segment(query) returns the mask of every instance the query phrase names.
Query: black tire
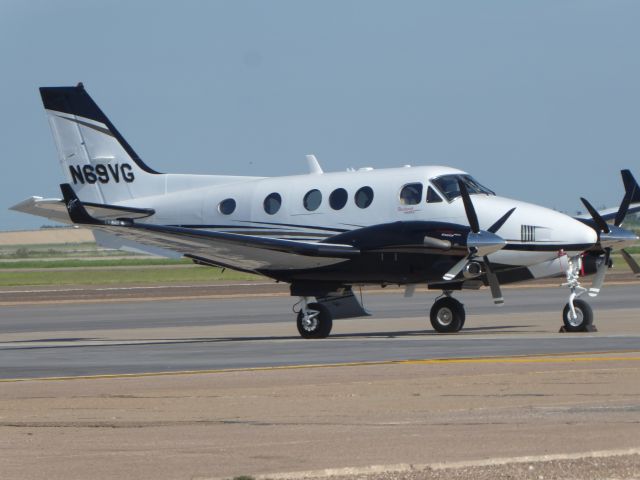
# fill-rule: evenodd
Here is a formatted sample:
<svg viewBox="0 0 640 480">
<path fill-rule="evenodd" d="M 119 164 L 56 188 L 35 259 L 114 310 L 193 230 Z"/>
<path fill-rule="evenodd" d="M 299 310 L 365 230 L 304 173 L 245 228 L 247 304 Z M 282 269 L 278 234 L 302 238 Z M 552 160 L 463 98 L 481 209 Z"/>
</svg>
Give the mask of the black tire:
<svg viewBox="0 0 640 480">
<path fill-rule="evenodd" d="M 588 327 L 592 325 L 593 321 L 593 312 L 591 306 L 586 302 L 577 298 L 573 303 L 578 319 L 570 319 L 570 306 L 568 302 L 563 309 L 563 321 L 566 332 L 583 332 L 588 330 Z"/>
<path fill-rule="evenodd" d="M 452 333 L 460 331 L 464 324 L 466 315 L 463 304 L 451 297 L 443 297 L 435 302 L 430 311 L 430 318 L 431 324 L 436 331 L 440 333 Z"/>
<path fill-rule="evenodd" d="M 324 306 L 318 303 L 311 303 L 306 307 L 311 310 L 315 310 L 319 312 L 315 319 L 316 321 L 310 325 L 305 325 L 303 321 L 303 314 L 301 310 L 297 316 L 297 328 L 302 338 L 309 339 L 316 339 L 325 338 L 329 336 L 332 329 L 332 317 L 330 311 Z"/>
</svg>

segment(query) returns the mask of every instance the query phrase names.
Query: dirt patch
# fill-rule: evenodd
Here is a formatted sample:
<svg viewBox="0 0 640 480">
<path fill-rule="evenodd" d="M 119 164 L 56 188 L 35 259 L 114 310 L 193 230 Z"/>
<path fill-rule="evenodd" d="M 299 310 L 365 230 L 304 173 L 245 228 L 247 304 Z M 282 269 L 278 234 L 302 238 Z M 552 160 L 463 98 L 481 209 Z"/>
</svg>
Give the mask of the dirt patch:
<svg viewBox="0 0 640 480">
<path fill-rule="evenodd" d="M 70 228 L 58 228 L 44 229 L 32 231 L 20 231 L 0 232 L 0 246 L 19 245 L 57 244 L 93 242 L 96 241 L 90 229 L 69 227 Z"/>
</svg>

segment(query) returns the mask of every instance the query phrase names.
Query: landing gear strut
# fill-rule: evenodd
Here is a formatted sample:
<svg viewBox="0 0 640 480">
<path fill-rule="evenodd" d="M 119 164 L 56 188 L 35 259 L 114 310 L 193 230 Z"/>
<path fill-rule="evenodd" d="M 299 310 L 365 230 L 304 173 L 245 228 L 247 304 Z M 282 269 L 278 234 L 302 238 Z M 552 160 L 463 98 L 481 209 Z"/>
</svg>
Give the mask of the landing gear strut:
<svg viewBox="0 0 640 480">
<path fill-rule="evenodd" d="M 328 338 L 332 328 L 332 315 L 328 308 L 319 303 L 308 303 L 308 297 L 301 297 L 301 308 L 297 315 L 297 327 L 300 334 L 303 338 L 310 339 Z"/>
<path fill-rule="evenodd" d="M 460 331 L 464 325 L 466 316 L 463 304 L 457 300 L 450 296 L 451 292 L 445 291 L 444 296 L 436 300 L 430 311 L 430 318 L 431 324 L 436 331 L 440 333 L 452 333 Z"/>
<path fill-rule="evenodd" d="M 570 288 L 570 293 L 568 302 L 564 307 L 562 316 L 564 324 L 560 331 L 571 332 L 579 332 L 594 331 L 593 320 L 593 313 L 589 304 L 583 300 L 577 299 L 588 290 L 581 286 L 579 281 L 579 277 L 582 265 L 582 260 L 580 255 L 568 258 L 568 267 L 566 271 L 567 282 L 562 285 Z"/>
</svg>

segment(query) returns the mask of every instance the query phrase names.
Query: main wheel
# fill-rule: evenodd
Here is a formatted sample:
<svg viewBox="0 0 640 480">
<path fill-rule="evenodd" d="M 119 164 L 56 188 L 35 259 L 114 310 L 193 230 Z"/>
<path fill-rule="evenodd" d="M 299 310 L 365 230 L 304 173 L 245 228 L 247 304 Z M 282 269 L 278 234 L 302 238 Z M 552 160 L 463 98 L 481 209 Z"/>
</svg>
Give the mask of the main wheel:
<svg viewBox="0 0 640 480">
<path fill-rule="evenodd" d="M 563 310 L 563 321 L 566 331 L 571 332 L 580 332 L 587 331 L 588 327 L 592 325 L 593 321 L 593 312 L 589 304 L 582 300 L 578 299 L 573 302 L 576 314 L 576 318 L 571 318 L 571 311 L 569 303 L 566 304 Z"/>
<path fill-rule="evenodd" d="M 430 320 L 433 327 L 438 333 L 447 333 L 458 332 L 463 327 L 465 320 L 465 311 L 462 303 L 451 297 L 443 297 L 435 302 L 430 311 Z"/>
<path fill-rule="evenodd" d="M 306 306 L 311 315 L 305 320 L 302 310 L 297 314 L 297 327 L 300 334 L 303 338 L 310 339 L 326 338 L 330 334 L 332 327 L 332 317 L 330 311 L 324 306 L 318 303 L 311 303 Z"/>
</svg>

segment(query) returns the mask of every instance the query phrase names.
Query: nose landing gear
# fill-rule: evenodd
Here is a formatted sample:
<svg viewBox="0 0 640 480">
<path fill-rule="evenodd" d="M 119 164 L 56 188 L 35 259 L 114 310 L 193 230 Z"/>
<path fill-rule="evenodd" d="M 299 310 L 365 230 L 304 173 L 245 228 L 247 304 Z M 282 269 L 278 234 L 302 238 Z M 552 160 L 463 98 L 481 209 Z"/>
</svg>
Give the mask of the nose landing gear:
<svg viewBox="0 0 640 480">
<path fill-rule="evenodd" d="M 579 281 L 579 277 L 582 265 L 582 260 L 579 255 L 567 259 L 568 263 L 566 271 L 567 282 L 562 285 L 570 288 L 570 292 L 568 303 L 564 306 L 562 317 L 564 323 L 559 332 L 584 332 L 597 331 L 593 323 L 593 312 L 589 304 L 585 301 L 577 298 L 586 293 L 587 289 L 581 286 Z"/>
</svg>

